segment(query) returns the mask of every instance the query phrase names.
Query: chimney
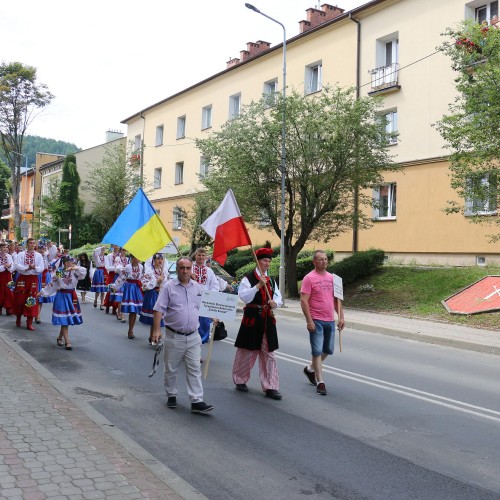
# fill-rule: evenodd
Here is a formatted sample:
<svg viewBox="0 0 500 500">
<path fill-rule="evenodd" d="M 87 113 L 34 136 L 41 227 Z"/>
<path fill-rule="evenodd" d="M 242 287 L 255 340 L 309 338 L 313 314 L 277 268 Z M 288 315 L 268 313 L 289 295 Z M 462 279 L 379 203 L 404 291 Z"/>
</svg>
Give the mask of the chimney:
<svg viewBox="0 0 500 500">
<path fill-rule="evenodd" d="M 300 33 L 303 33 L 312 29 L 343 14 L 344 11 L 345 10 L 328 4 L 321 4 L 321 10 L 313 8 L 306 9 L 307 15 L 307 21 L 304 20 L 299 22 L 300 29 Z"/>
<path fill-rule="evenodd" d="M 267 50 L 271 47 L 271 43 L 260 40 L 256 42 L 247 42 L 247 50 L 240 51 L 240 58 L 232 58 L 226 63 L 228 68 L 235 66 L 241 62 L 245 61 Z"/>
<path fill-rule="evenodd" d="M 108 130 L 106 133 L 106 143 L 110 142 L 123 137 L 124 135 L 122 132 L 113 130 Z"/>
</svg>

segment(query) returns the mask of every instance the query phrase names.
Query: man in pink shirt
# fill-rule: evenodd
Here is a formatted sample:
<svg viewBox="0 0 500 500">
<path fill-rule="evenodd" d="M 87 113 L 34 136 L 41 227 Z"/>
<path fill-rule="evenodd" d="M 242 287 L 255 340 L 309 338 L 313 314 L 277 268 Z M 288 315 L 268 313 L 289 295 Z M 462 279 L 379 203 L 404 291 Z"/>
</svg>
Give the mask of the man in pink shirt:
<svg viewBox="0 0 500 500">
<path fill-rule="evenodd" d="M 316 250 L 313 257 L 314 270 L 304 277 L 301 287 L 301 307 L 306 320 L 306 327 L 309 332 L 312 356 L 311 365 L 304 367 L 304 372 L 311 384 L 316 386 L 318 395 L 327 395 L 326 387 L 322 375 L 322 363 L 328 355 L 333 354 L 335 332 L 334 309 L 338 312 L 338 327 L 341 331 L 344 327 L 344 318 L 341 301 L 334 297 L 333 275 L 327 271 L 328 259 L 324 251 Z"/>
</svg>

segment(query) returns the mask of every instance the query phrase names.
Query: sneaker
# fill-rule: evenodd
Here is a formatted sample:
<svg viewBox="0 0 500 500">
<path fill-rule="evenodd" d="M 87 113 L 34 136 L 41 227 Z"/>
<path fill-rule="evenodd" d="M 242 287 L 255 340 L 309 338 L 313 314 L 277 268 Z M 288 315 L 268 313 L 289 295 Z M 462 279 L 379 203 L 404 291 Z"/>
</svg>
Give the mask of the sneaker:
<svg viewBox="0 0 500 500">
<path fill-rule="evenodd" d="M 323 395 L 326 396 L 327 394 L 327 392 L 325 384 L 322 382 L 317 385 L 317 392 L 319 395 Z"/>
<path fill-rule="evenodd" d="M 167 402 L 167 407 L 170 408 L 177 408 L 176 396 L 169 396 Z"/>
<path fill-rule="evenodd" d="M 236 389 L 239 391 L 244 392 L 248 392 L 249 390 L 246 384 L 236 384 Z"/>
<path fill-rule="evenodd" d="M 315 376 L 315 372 L 310 372 L 307 366 L 305 366 L 303 371 L 306 376 L 311 384 L 315 386 L 317 385 L 316 379 Z"/>
<path fill-rule="evenodd" d="M 206 402 L 200 401 L 202 402 L 192 403 L 191 406 L 191 412 L 194 413 L 206 413 L 212 410 L 213 410 L 213 406 L 205 403 Z"/>
</svg>

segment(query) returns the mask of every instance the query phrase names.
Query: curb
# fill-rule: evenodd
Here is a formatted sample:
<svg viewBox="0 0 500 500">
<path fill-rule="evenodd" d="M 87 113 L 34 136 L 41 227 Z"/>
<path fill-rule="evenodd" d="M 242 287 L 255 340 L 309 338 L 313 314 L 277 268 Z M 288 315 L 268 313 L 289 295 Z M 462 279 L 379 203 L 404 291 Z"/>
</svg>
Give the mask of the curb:
<svg viewBox="0 0 500 500">
<path fill-rule="evenodd" d="M 81 396 L 77 394 L 70 388 L 66 386 L 42 365 L 20 347 L 16 341 L 9 338 L 4 329 L 0 329 L 0 339 L 4 342 L 35 370 L 35 372 L 51 385 L 58 392 L 77 407 L 106 434 L 121 446 L 169 488 L 186 500 L 208 500 L 208 498 L 184 480 L 173 471 L 157 459 L 132 439 L 96 410 Z"/>
</svg>

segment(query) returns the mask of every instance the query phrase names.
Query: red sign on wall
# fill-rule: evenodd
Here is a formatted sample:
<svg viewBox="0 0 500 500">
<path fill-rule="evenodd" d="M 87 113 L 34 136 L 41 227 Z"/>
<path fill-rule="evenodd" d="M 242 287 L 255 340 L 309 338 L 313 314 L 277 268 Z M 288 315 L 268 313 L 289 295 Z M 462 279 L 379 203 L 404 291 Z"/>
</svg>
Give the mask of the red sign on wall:
<svg viewBox="0 0 500 500">
<path fill-rule="evenodd" d="M 445 308 L 452 314 L 474 314 L 486 312 L 491 312 L 500 310 L 500 276 L 495 275 L 485 277 L 446 299 L 442 301 Z"/>
</svg>

